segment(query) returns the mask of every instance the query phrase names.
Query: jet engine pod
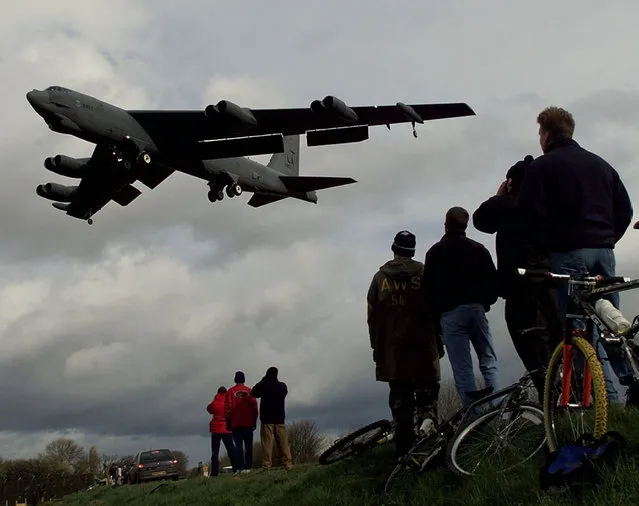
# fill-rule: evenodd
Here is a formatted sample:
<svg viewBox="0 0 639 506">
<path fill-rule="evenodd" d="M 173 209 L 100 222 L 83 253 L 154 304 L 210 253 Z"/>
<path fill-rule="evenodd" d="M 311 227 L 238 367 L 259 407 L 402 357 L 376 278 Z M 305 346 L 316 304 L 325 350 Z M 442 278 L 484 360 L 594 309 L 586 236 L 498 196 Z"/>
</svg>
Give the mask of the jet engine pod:
<svg viewBox="0 0 639 506">
<path fill-rule="evenodd" d="M 37 195 L 50 200 L 61 202 L 70 202 L 73 194 L 78 187 L 79 186 L 66 186 L 50 182 L 43 185 L 39 185 L 36 189 Z"/>
<path fill-rule="evenodd" d="M 357 122 L 359 118 L 353 109 L 346 105 L 343 101 L 336 97 L 332 96 L 326 96 L 321 103 L 325 108 L 333 111 L 339 115 L 340 117 L 348 122 Z"/>
<path fill-rule="evenodd" d="M 221 100 L 216 106 L 210 105 L 205 108 L 205 116 L 209 119 L 220 116 L 221 115 L 233 118 L 238 121 L 246 125 L 254 127 L 257 126 L 257 121 L 250 109 L 241 107 L 234 103 L 226 100 Z"/>
<path fill-rule="evenodd" d="M 326 112 L 326 111 L 321 101 L 317 100 L 313 100 L 310 106 L 311 111 L 317 114 L 322 114 Z"/>
<path fill-rule="evenodd" d="M 219 112 L 215 106 L 211 104 L 206 107 L 204 111 L 205 116 L 208 120 L 212 120 L 219 116 Z"/>
<path fill-rule="evenodd" d="M 63 155 L 57 155 L 54 157 L 45 158 L 44 164 L 45 168 L 55 173 L 66 177 L 77 178 L 82 178 L 86 171 L 86 163 L 87 162 Z"/>
</svg>

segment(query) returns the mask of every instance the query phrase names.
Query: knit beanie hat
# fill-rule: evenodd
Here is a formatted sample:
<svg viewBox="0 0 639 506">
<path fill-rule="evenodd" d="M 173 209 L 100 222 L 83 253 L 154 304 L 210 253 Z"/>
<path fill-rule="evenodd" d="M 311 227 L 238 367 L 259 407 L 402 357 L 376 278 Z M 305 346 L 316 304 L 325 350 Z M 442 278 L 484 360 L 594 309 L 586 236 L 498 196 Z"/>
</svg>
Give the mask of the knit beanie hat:
<svg viewBox="0 0 639 506">
<path fill-rule="evenodd" d="M 395 235 L 393 243 L 391 248 L 393 252 L 399 255 L 412 258 L 415 254 L 416 239 L 414 234 L 406 230 L 404 230 L 399 232 Z"/>
</svg>

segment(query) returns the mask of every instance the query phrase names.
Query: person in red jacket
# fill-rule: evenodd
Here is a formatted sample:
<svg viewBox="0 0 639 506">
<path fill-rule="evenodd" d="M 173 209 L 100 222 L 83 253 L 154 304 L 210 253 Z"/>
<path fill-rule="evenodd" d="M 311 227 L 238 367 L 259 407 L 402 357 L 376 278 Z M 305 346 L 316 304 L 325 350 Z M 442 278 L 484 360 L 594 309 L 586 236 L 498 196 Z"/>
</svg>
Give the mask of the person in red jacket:
<svg viewBox="0 0 639 506">
<path fill-rule="evenodd" d="M 219 472 L 219 455 L 220 443 L 223 442 L 230 460 L 233 472 L 238 471 L 237 462 L 237 453 L 231 432 L 227 429 L 227 421 L 225 415 L 225 405 L 227 389 L 223 386 L 218 388 L 217 393 L 212 401 L 206 408 L 209 414 L 213 415 L 209 425 L 209 429 L 211 434 L 211 471 L 210 476 L 218 476 Z"/>
<path fill-rule="evenodd" d="M 245 374 L 241 371 L 237 371 L 234 380 L 236 384 L 227 391 L 226 398 L 226 402 L 225 407 L 226 417 L 233 435 L 234 442 L 237 450 L 237 460 L 238 470 L 245 473 L 250 471 L 252 467 L 253 435 L 257 425 L 258 411 L 257 400 L 251 395 L 251 388 L 245 385 Z"/>
</svg>

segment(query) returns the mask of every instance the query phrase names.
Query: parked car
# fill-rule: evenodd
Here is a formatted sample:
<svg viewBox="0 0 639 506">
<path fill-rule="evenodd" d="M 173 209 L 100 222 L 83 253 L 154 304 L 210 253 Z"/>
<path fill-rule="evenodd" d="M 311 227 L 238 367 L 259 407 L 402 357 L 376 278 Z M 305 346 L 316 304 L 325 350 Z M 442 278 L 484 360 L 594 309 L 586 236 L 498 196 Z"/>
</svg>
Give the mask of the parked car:
<svg viewBox="0 0 639 506">
<path fill-rule="evenodd" d="M 144 451 L 139 453 L 134 457 L 133 462 L 128 472 L 128 480 L 130 484 L 157 479 L 166 479 L 179 480 L 179 462 L 171 450 L 167 449 L 156 449 L 154 450 Z"/>
</svg>

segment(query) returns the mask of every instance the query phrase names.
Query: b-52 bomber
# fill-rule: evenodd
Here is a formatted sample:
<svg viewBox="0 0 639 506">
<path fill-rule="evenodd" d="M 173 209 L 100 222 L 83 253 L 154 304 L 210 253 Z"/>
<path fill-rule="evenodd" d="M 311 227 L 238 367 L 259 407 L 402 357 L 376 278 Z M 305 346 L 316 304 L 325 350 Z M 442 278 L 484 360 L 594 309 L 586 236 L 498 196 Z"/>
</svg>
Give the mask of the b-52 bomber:
<svg viewBox="0 0 639 506">
<path fill-rule="evenodd" d="M 93 223 L 92 217 L 111 200 L 125 207 L 142 194 L 132 183 L 139 181 L 152 190 L 177 170 L 208 180 L 210 202 L 239 195 L 245 190 L 255 193 L 248 203 L 255 207 L 291 197 L 317 204 L 316 190 L 353 183 L 352 178 L 298 176 L 299 135 L 306 134 L 308 147 L 367 141 L 369 126 L 411 122 L 416 137 L 415 124 L 431 120 L 475 115 L 474 111 L 465 103 L 425 104 L 408 105 L 399 102 L 395 105 L 350 107 L 333 95 L 313 101 L 308 108 L 252 109 L 224 100 L 200 110 L 127 110 L 61 86 L 51 86 L 43 90 L 33 90 L 25 94 L 28 102 L 54 132 L 72 135 L 96 145 L 91 157 L 77 159 L 63 155 L 45 159 L 45 168 L 63 176 L 81 179 L 77 187 L 51 183 L 37 186 L 36 194 L 54 201 L 52 205 L 69 215 Z M 274 153 L 267 167 L 243 157 Z"/>
</svg>

